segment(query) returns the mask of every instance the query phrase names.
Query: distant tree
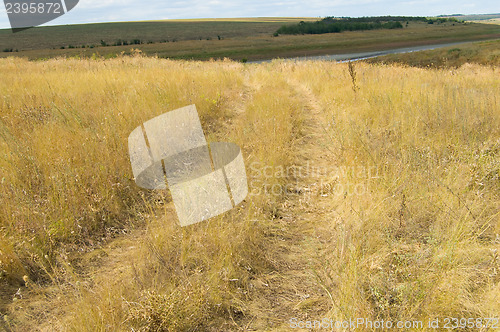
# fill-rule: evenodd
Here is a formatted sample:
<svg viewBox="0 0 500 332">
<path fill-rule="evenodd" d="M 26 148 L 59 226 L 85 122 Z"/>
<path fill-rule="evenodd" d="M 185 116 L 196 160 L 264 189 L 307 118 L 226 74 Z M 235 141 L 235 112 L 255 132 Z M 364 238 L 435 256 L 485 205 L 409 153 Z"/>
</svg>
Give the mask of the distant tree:
<svg viewBox="0 0 500 332">
<path fill-rule="evenodd" d="M 302 21 L 294 25 L 284 25 L 276 31 L 274 35 L 285 34 L 313 34 L 336 33 L 346 31 L 368 30 L 379 29 L 390 29 L 403 28 L 402 24 L 390 17 L 362 18 L 339 18 L 327 17 L 319 21 L 313 22 L 306 22 Z"/>
</svg>

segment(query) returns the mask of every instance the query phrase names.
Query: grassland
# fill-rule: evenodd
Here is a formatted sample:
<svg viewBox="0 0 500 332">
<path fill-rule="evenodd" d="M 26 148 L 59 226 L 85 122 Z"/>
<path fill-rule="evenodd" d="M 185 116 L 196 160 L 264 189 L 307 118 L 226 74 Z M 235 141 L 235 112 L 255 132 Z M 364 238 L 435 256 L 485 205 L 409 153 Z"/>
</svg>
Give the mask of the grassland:
<svg viewBox="0 0 500 332">
<path fill-rule="evenodd" d="M 439 17 L 454 18 L 466 21 L 486 21 L 498 19 L 500 18 L 500 13 L 496 13 L 498 14 L 481 14 L 461 15 L 445 15 Z"/>
<path fill-rule="evenodd" d="M 495 24 L 499 25 L 500 23 L 500 18 L 494 18 L 496 19 L 491 19 L 483 21 L 482 22 L 482 23 L 491 24 Z"/>
<path fill-rule="evenodd" d="M 160 43 L 167 40 L 171 41 L 195 40 L 211 38 L 218 40 L 218 36 L 225 38 L 238 37 L 242 38 L 264 34 L 270 35 L 284 24 L 298 22 L 302 20 L 308 21 L 315 19 L 307 18 L 255 18 L 251 19 L 238 18 L 234 19 L 212 19 L 180 20 L 107 23 L 37 27 L 15 34 L 9 29 L 0 29 L 0 43 L 1 49 L 8 47 L 21 50 L 31 50 L 67 47 L 71 45 L 77 47 L 94 45 L 100 46 L 102 40 L 111 45 L 119 39 L 129 41 L 135 39 L 139 39 L 145 43 L 150 42 Z"/>
<path fill-rule="evenodd" d="M 457 68 L 467 63 L 474 63 L 483 65 L 500 66 L 500 40 L 487 41 L 471 43 L 467 43 L 460 45 L 432 50 L 415 52 L 402 54 L 394 54 L 364 60 L 370 63 L 397 63 L 426 68 L 432 67 L 435 68 L 448 68 L 450 67 Z"/>
<path fill-rule="evenodd" d="M 414 68 L 392 64 L 339 64 L 328 62 L 283 62 L 253 65 L 229 61 L 187 62 L 135 56 L 111 59 L 57 59 L 33 62 L 17 58 L 1 59 L 0 144 L 1 185 L 0 237 L 0 326 L 11 330 L 112 331 L 289 330 L 290 318 L 342 320 L 359 317 L 397 321 L 457 317 L 463 318 L 498 317 L 500 289 L 499 259 L 500 223 L 500 68 L 469 63 L 456 69 Z M 127 135 L 139 124 L 166 111 L 196 103 L 209 141 L 233 141 L 242 147 L 251 193 L 240 207 L 210 221 L 180 229 L 168 192 L 147 192 L 134 186 L 127 151 Z M 292 167 L 304 171 L 286 174 L 280 170 Z"/>
<path fill-rule="evenodd" d="M 402 29 L 390 30 L 355 31 L 336 34 L 272 37 L 272 35 L 284 22 L 266 21 L 262 22 L 198 21 L 181 22 L 150 22 L 103 24 L 83 26 L 52 27 L 31 29 L 14 35 L 7 30 L 0 32 L 0 49 L 18 49 L 20 52 L 1 52 L 0 57 L 17 56 L 38 59 L 58 57 L 112 57 L 123 53 L 130 54 L 132 48 L 141 50 L 144 55 L 155 56 L 163 58 L 204 60 L 230 58 L 236 60 L 255 60 L 303 56 L 383 50 L 402 47 L 462 41 L 473 41 L 500 38 L 500 27 L 496 25 L 472 23 L 462 24 L 455 23 L 429 24 L 418 22 L 409 22 L 409 26 Z M 108 45 L 115 42 L 119 39 L 129 41 L 136 39 L 156 42 L 151 44 L 100 47 L 100 40 L 104 40 Z M 86 48 L 67 48 L 70 46 L 81 47 L 82 43 Z M 155 28 L 155 23 L 165 28 Z"/>
</svg>

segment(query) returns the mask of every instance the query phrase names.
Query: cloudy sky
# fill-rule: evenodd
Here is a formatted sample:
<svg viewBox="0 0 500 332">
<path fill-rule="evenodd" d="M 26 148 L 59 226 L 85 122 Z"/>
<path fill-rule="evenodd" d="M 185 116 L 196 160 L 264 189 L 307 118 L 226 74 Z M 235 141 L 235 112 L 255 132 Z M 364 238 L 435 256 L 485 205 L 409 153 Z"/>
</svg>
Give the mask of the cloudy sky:
<svg viewBox="0 0 500 332">
<path fill-rule="evenodd" d="M 80 0 L 79 4 L 69 13 L 44 25 L 55 25 L 102 22 L 151 20 L 166 19 L 199 18 L 265 17 L 276 17 L 283 16 L 302 17 L 349 16 L 353 17 L 362 16 L 397 15 L 420 16 L 430 16 L 459 13 L 465 14 L 482 13 L 500 13 L 500 6 L 498 0 L 456 0 L 452 1 L 434 0 L 407 0 L 399 1 L 377 0 L 255 0 L 166 0 L 151 0 L 146 2 L 137 0 Z M 9 28 L 10 26 L 5 7 L 1 5 L 0 16 L 0 28 Z M 23 3 L 29 0 L 18 0 Z"/>
</svg>

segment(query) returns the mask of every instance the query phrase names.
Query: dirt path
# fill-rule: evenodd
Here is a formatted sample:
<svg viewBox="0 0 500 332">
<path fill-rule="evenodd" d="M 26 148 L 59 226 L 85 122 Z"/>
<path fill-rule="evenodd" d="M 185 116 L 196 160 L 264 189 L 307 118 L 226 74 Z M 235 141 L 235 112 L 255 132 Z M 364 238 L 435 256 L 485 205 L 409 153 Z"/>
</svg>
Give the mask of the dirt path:
<svg viewBox="0 0 500 332">
<path fill-rule="evenodd" d="M 298 170 L 296 179 L 289 184 L 289 193 L 280 209 L 279 222 L 287 223 L 287 238 L 282 238 L 283 244 L 276 258 L 280 263 L 278 271 L 268 276 L 264 285 L 259 288 L 260 295 L 256 296 L 254 302 L 262 307 L 260 315 L 252 320 L 247 326 L 248 330 L 262 330 L 273 329 L 285 331 L 291 329 L 290 320 L 294 318 L 298 321 L 313 320 L 320 320 L 326 317 L 332 300 L 329 291 L 323 287 L 317 272 L 323 268 L 324 243 L 330 238 L 328 228 L 334 213 L 329 206 L 327 195 L 322 195 L 321 191 L 324 178 L 334 156 L 326 145 L 330 145 L 324 126 L 321 107 L 312 92 L 301 82 L 289 79 L 288 84 L 305 103 L 306 121 L 304 130 L 306 134 L 296 146 L 297 158 L 295 165 Z"/>
<path fill-rule="evenodd" d="M 320 320 L 325 317 L 331 307 L 332 298 L 328 290 L 323 287 L 317 271 L 322 269 L 322 255 L 324 251 L 324 243 L 330 239 L 329 225 L 332 221 L 334 213 L 328 205 L 328 197 L 321 194 L 321 185 L 326 172 L 334 157 L 332 151 L 327 147 L 330 143 L 325 131 L 321 107 L 314 95 L 303 83 L 289 79 L 288 84 L 294 92 L 305 104 L 306 119 L 303 130 L 306 134 L 296 143 L 297 157 L 295 163 L 296 168 L 300 170 L 297 177 L 288 184 L 288 193 L 278 211 L 275 221 L 283 226 L 285 233 L 280 235 L 271 248 L 276 269 L 270 273 L 252 281 L 248 314 L 241 320 L 233 323 L 235 330 L 271 330 L 286 331 L 290 329 L 290 320 L 294 318 L 301 321 L 308 320 Z M 100 284 L 111 282 L 115 283 L 127 278 L 133 278 L 134 270 L 133 264 L 136 247 L 147 240 L 147 230 L 134 230 L 115 239 L 100 249 L 85 255 L 82 265 L 85 269 L 82 274 L 86 276 L 82 281 L 65 285 L 68 289 L 83 288 L 85 292 L 97 292 Z M 76 299 L 59 297 L 65 292 L 60 287 L 41 291 L 23 308 L 25 317 L 33 317 L 29 321 L 33 322 L 38 319 L 39 325 L 26 327 L 41 330 L 64 330 L 65 320 L 70 318 L 72 305 Z M 245 103 L 254 90 L 261 88 L 248 84 L 241 103 Z M 169 219 L 176 219 L 172 203 L 168 203 L 164 211 Z M 237 105 L 237 116 L 243 111 L 244 105 Z"/>
</svg>

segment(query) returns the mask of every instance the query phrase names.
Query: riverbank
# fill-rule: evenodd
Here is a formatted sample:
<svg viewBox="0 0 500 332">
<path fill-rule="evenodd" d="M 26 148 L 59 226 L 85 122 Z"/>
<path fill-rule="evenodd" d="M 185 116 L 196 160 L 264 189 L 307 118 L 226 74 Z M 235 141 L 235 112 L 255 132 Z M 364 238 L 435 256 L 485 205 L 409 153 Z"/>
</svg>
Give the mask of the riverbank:
<svg viewBox="0 0 500 332">
<path fill-rule="evenodd" d="M 335 61 L 339 62 L 348 61 L 355 61 L 368 59 L 393 54 L 398 54 L 415 52 L 422 51 L 461 45 L 467 44 L 467 42 L 455 42 L 453 43 L 449 43 L 415 46 L 392 49 L 387 50 L 366 52 L 354 53 L 347 53 L 326 55 L 314 56 L 310 56 L 289 58 L 286 60 L 297 61 L 309 61 L 313 60 L 322 61 Z M 269 60 L 252 61 L 249 63 L 264 63 L 273 61 L 273 59 Z"/>
<path fill-rule="evenodd" d="M 416 67 L 427 68 L 457 68 L 467 63 L 484 65 L 493 67 L 500 66 L 500 39 L 495 40 L 469 43 L 462 43 L 445 47 L 432 49 L 419 52 L 410 52 L 398 54 L 390 54 L 366 59 L 367 62 L 374 63 L 384 63 L 389 64 L 398 63 Z"/>
</svg>

